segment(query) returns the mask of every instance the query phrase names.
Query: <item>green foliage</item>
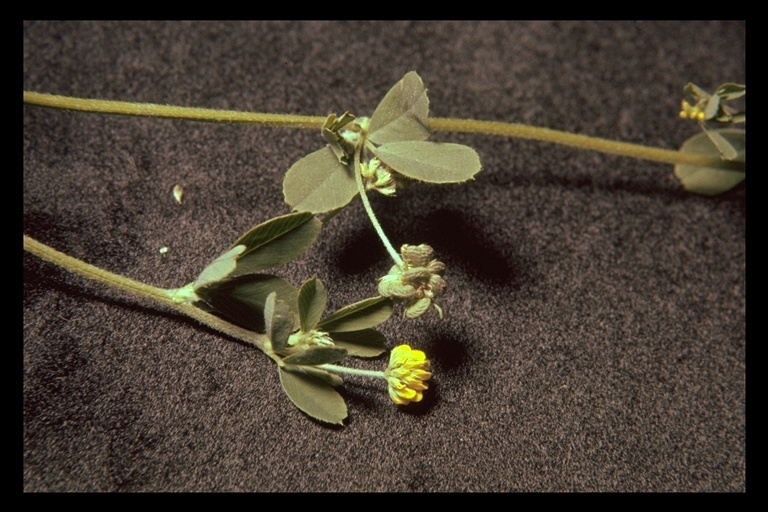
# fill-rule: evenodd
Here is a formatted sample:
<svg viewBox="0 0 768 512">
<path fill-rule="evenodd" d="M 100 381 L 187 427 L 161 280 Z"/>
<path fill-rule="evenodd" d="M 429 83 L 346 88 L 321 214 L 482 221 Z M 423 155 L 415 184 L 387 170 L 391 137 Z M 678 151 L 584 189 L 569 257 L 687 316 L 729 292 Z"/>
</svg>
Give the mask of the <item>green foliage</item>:
<svg viewBox="0 0 768 512">
<path fill-rule="evenodd" d="M 427 92 L 419 75 L 411 70 L 385 96 L 379 104 L 370 119 L 368 139 L 377 144 L 385 144 L 391 142 L 408 141 L 421 141 L 427 139 L 430 135 L 428 118 L 429 110 L 429 101 L 427 97 Z"/>
<path fill-rule="evenodd" d="M 197 294 L 203 304 L 195 304 L 199 307 L 205 305 L 204 309 L 211 311 L 240 326 L 256 332 L 265 332 L 266 327 L 263 313 L 268 297 L 274 292 L 278 301 L 288 305 L 296 305 L 298 290 L 286 280 L 277 276 L 265 274 L 250 274 L 226 280 L 213 282 L 197 290 Z M 298 310 L 293 306 L 291 310 L 292 316 L 298 317 Z"/>
<path fill-rule="evenodd" d="M 290 399 L 298 408 L 311 417 L 326 423 L 341 425 L 347 416 L 347 406 L 342 396 L 333 388 L 334 376 L 321 370 L 313 369 L 308 371 L 300 367 L 280 367 L 279 371 L 280 379 L 283 388 Z"/>
<path fill-rule="evenodd" d="M 429 102 L 426 88 L 416 72 L 408 72 L 382 99 L 370 119 L 356 119 L 346 112 L 340 118 L 330 115 L 320 131 L 329 145 L 308 155 L 292 165 L 286 174 L 283 184 L 284 199 L 295 210 L 304 210 L 315 213 L 322 213 L 344 207 L 361 191 L 358 182 L 360 168 L 354 168 L 357 161 L 366 167 L 373 154 L 390 169 L 410 179 L 433 183 L 455 183 L 467 181 L 482 169 L 477 152 L 468 147 L 455 144 L 429 142 Z M 376 185 L 382 192 L 391 195 L 395 189 L 389 183 L 385 186 Z"/>
<path fill-rule="evenodd" d="M 301 288 L 298 295 L 298 307 L 300 319 L 301 331 L 307 332 L 315 327 L 318 323 L 325 309 L 328 297 L 323 283 L 318 278 L 312 278 L 304 283 Z"/>
<path fill-rule="evenodd" d="M 265 333 L 270 340 L 274 351 L 279 352 L 285 349 L 291 334 L 294 329 L 294 315 L 288 303 L 282 300 L 277 300 L 277 296 L 276 292 L 272 292 L 268 296 L 264 306 L 264 311 Z"/>
<path fill-rule="evenodd" d="M 284 200 L 296 210 L 304 210 L 315 213 L 325 212 L 346 206 L 358 193 L 354 175 L 352 169 L 339 161 L 336 155 L 328 145 L 320 150 L 314 152 L 298 161 L 287 172 L 283 182 Z"/>
<path fill-rule="evenodd" d="M 203 270 L 192 286 L 200 302 L 198 306 L 223 317 L 242 327 L 262 333 L 268 326 L 264 320 L 264 308 L 271 293 L 275 292 L 277 301 L 288 306 L 280 306 L 280 314 L 287 307 L 291 314 L 285 317 L 298 319 L 297 299 L 298 291 L 287 281 L 274 275 L 258 273 L 259 271 L 287 263 L 304 253 L 317 237 L 322 223 L 310 212 L 299 212 L 274 218 L 256 226 L 237 239 L 232 246 Z M 290 329 L 294 327 L 291 319 Z"/>
<path fill-rule="evenodd" d="M 341 332 L 358 331 L 374 327 L 385 321 L 391 316 L 393 309 L 393 305 L 391 300 L 387 298 L 378 296 L 363 300 L 347 306 L 335 312 L 320 322 L 317 326 L 317 328 L 327 332 Z"/>
<path fill-rule="evenodd" d="M 302 254 L 313 244 L 319 233 L 322 224 L 312 213 L 304 211 L 274 218 L 253 228 L 234 243 L 233 248 L 242 245 L 246 247 L 244 251 L 236 257 L 237 266 L 232 275 L 237 276 L 256 272 L 290 262 Z"/>
<path fill-rule="evenodd" d="M 370 328 L 356 331 L 334 332 L 329 333 L 336 346 L 346 349 L 348 355 L 363 358 L 369 358 L 376 357 L 382 354 L 386 351 L 386 337 L 382 334 L 374 329 Z"/>
<path fill-rule="evenodd" d="M 383 162 L 399 173 L 409 178 L 421 181 L 435 183 L 459 183 L 471 179 L 482 167 L 477 153 L 467 146 L 449 143 L 439 143 L 424 141 L 402 141 L 387 143 L 371 151 Z"/>
<path fill-rule="evenodd" d="M 205 268 L 194 283 L 193 288 L 198 292 L 203 288 L 223 280 L 254 273 L 289 262 L 301 255 L 312 245 L 319 233 L 322 224 L 315 216 L 308 212 L 298 212 L 274 218 L 253 228 L 243 235 L 226 251 Z"/>
<path fill-rule="evenodd" d="M 341 347 L 317 346 L 308 349 L 304 351 L 289 355 L 282 359 L 283 363 L 294 365 L 310 365 L 310 366 L 334 363 L 344 359 L 348 354 L 347 350 Z"/>
<path fill-rule="evenodd" d="M 745 172 L 729 170 L 721 168 L 695 165 L 686 165 L 680 164 L 675 166 L 674 173 L 688 191 L 704 195 L 715 195 L 726 192 L 741 183 L 745 178 Z M 680 152 L 699 154 L 717 158 L 721 157 L 722 149 L 714 144 L 711 135 L 706 133 L 699 133 L 686 141 L 681 147 Z M 722 129 L 714 131 L 718 139 L 722 139 L 728 147 L 733 149 L 735 155 L 731 160 L 745 162 L 745 132 L 741 130 L 729 129 Z"/>
<path fill-rule="evenodd" d="M 718 87 L 714 94 L 710 94 L 700 87 L 692 83 L 690 83 L 685 86 L 684 90 L 692 100 L 695 108 L 699 111 L 705 112 L 703 121 L 715 121 L 721 123 L 741 123 L 745 122 L 745 113 L 736 111 L 726 105 L 726 102 L 740 98 L 746 94 L 746 86 L 741 84 L 729 83 L 724 84 Z"/>
</svg>

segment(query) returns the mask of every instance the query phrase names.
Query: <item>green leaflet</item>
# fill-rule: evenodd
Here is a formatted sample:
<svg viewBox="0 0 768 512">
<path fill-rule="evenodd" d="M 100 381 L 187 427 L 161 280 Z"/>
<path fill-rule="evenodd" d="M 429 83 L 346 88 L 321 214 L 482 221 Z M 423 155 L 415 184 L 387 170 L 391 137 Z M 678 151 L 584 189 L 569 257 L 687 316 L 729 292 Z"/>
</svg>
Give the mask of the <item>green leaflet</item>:
<svg viewBox="0 0 768 512">
<path fill-rule="evenodd" d="M 312 366 L 317 365 L 335 363 L 345 358 L 348 354 L 346 349 L 341 347 L 317 346 L 298 353 L 292 354 L 283 358 L 282 361 L 287 364 L 298 365 L 308 365 Z"/>
<path fill-rule="evenodd" d="M 385 96 L 379 104 L 370 119 L 368 139 L 377 144 L 409 140 L 426 140 L 429 136 L 428 120 L 429 104 L 426 90 L 420 77 L 416 72 L 411 71 L 404 76 Z"/>
<path fill-rule="evenodd" d="M 322 224 L 314 215 L 308 212 L 301 212 L 274 218 L 254 227 L 242 236 L 224 253 L 218 257 L 203 270 L 192 286 L 195 291 L 218 281 L 253 273 L 291 261 L 306 251 L 316 239 Z"/>
<path fill-rule="evenodd" d="M 470 179 L 481 170 L 480 160 L 476 152 L 470 147 L 451 143 L 441 143 L 425 141 L 404 141 L 388 143 L 376 148 L 371 149 L 376 156 L 399 173 L 409 178 L 426 182 L 437 183 L 460 183 Z"/>
<path fill-rule="evenodd" d="M 391 316 L 393 309 L 393 304 L 390 299 L 383 297 L 372 297 L 347 306 L 339 310 L 320 322 L 317 326 L 318 329 L 328 332 L 341 332 L 356 331 L 371 328 L 385 321 Z"/>
<path fill-rule="evenodd" d="M 723 158 L 727 160 L 735 160 L 738 156 L 738 152 L 730 143 L 727 139 L 720 134 L 718 130 L 711 130 L 702 125 L 703 131 Z"/>
<path fill-rule="evenodd" d="M 301 328 L 302 332 L 307 332 L 314 328 L 320 320 L 326 306 L 328 296 L 323 283 L 315 277 L 304 282 L 300 290 L 298 296 L 298 308 Z"/>
<path fill-rule="evenodd" d="M 237 258 L 247 249 L 244 245 L 238 245 L 233 247 L 217 258 L 203 270 L 193 285 L 193 289 L 196 290 L 211 283 L 225 279 L 228 276 L 235 270 Z"/>
<path fill-rule="evenodd" d="M 349 356 L 368 358 L 378 356 L 386 351 L 386 339 L 384 335 L 373 329 L 363 329 L 365 330 L 342 332 L 333 332 L 329 333 L 336 346 L 346 349 Z"/>
<path fill-rule="evenodd" d="M 704 195 L 715 195 L 728 191 L 740 183 L 745 179 L 745 172 L 734 171 L 712 167 L 679 164 L 675 166 L 674 173 L 688 191 Z M 710 137 L 705 133 L 700 133 L 687 140 L 680 149 L 681 152 L 703 154 L 717 158 L 721 158 L 720 152 L 710 138 L 712 132 L 716 132 L 716 137 L 722 137 L 726 142 L 736 153 L 736 161 L 745 161 L 745 131 L 731 129 L 709 130 Z"/>
<path fill-rule="evenodd" d="M 274 218 L 253 228 L 235 242 L 233 246 L 245 245 L 246 249 L 237 258 L 237 267 L 231 276 L 242 275 L 255 272 L 289 262 L 296 258 L 307 250 L 317 238 L 322 224 L 312 213 L 304 211 Z"/>
<path fill-rule="evenodd" d="M 290 400 L 303 412 L 320 421 L 332 424 L 343 425 L 343 421 L 347 416 L 347 407 L 341 395 L 333 389 L 328 377 L 317 374 L 320 370 L 313 372 L 298 371 L 281 367 L 279 373 L 281 383 Z"/>
<path fill-rule="evenodd" d="M 720 86 L 714 93 L 719 96 L 724 100 L 730 100 L 738 98 L 745 95 L 746 89 L 745 85 L 732 83 L 727 83 Z"/>
<path fill-rule="evenodd" d="M 355 177 L 350 168 L 341 163 L 330 147 L 327 146 L 310 154 L 293 164 L 286 174 L 283 183 L 283 190 L 285 201 L 295 210 L 316 213 L 327 212 L 344 206 L 350 202 L 358 192 Z"/>
<path fill-rule="evenodd" d="M 276 298 L 276 292 L 272 292 L 268 296 L 264 306 L 265 333 L 270 340 L 274 351 L 279 352 L 284 349 L 294 328 L 294 316 L 289 305 L 285 302 Z"/>
<path fill-rule="evenodd" d="M 286 280 L 273 275 L 263 274 L 250 274 L 228 280 L 211 283 L 198 289 L 196 293 L 212 311 L 245 328 L 258 332 L 265 332 L 264 309 L 268 297 L 272 292 L 276 292 L 276 299 L 290 305 L 296 304 L 298 294 L 298 290 Z M 292 310 L 292 315 L 298 317 L 298 310 Z"/>
</svg>

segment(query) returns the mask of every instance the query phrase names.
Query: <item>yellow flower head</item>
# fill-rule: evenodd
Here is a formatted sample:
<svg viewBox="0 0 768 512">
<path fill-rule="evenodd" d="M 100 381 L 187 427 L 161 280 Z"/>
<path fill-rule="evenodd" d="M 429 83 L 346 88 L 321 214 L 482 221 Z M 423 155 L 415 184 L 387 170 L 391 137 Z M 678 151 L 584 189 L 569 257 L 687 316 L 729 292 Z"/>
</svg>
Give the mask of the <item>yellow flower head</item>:
<svg viewBox="0 0 768 512">
<path fill-rule="evenodd" d="M 679 114 L 681 118 L 686 119 L 692 119 L 700 121 L 704 121 L 706 118 L 705 112 L 701 110 L 701 105 L 697 104 L 693 106 L 686 101 L 682 101 L 680 114 Z"/>
<path fill-rule="evenodd" d="M 425 381 L 431 378 L 430 367 L 430 362 L 423 351 L 413 349 L 407 345 L 399 345 L 392 350 L 389 365 L 385 373 L 385 377 L 388 382 L 390 398 L 398 405 L 403 405 L 413 402 L 418 402 L 422 400 L 424 390 L 429 389 Z"/>
</svg>

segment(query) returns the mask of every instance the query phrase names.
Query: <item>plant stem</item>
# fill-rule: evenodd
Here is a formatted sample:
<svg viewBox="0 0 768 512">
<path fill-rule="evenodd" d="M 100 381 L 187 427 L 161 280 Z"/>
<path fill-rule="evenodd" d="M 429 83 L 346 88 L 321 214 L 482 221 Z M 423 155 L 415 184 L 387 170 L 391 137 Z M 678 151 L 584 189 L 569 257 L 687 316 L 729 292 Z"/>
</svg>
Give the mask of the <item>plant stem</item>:
<svg viewBox="0 0 768 512">
<path fill-rule="evenodd" d="M 475 133 L 519 138 L 549 142 L 587 150 L 664 163 L 696 165 L 740 172 L 745 172 L 745 162 L 731 161 L 695 154 L 616 141 L 544 128 L 529 126 L 523 124 L 448 118 L 431 118 L 429 127 L 436 131 L 448 131 L 462 133 Z M 119 114 L 229 123 L 249 123 L 269 126 L 320 129 L 325 121 L 326 117 L 246 112 L 107 100 L 87 99 L 24 91 L 24 102 L 31 105 L 97 113 Z"/>
<path fill-rule="evenodd" d="M 266 336 L 240 327 L 225 321 L 218 317 L 204 311 L 189 303 L 179 303 L 173 300 L 176 290 L 156 287 L 104 270 L 60 252 L 24 234 L 24 249 L 48 262 L 85 277 L 124 291 L 152 300 L 194 319 L 211 328 L 259 348 L 276 361 L 278 360 L 268 346 L 269 341 Z"/>
<path fill-rule="evenodd" d="M 96 113 L 116 114 L 193 120 L 228 123 L 250 123 L 262 125 L 282 127 L 311 128 L 319 129 L 325 121 L 325 117 L 278 114 L 258 113 L 176 106 L 155 104 L 79 98 L 24 91 L 24 102 L 33 105 Z"/>
<path fill-rule="evenodd" d="M 383 230 L 374 213 L 366 194 L 365 187 L 362 180 L 362 174 L 360 170 L 360 153 L 364 144 L 361 143 L 355 150 L 354 159 L 354 166 L 353 173 L 355 177 L 360 196 L 365 210 L 379 237 L 395 263 L 401 268 L 404 266 L 404 262 L 392 245 Z"/>
<path fill-rule="evenodd" d="M 445 118 L 435 118 L 430 120 L 430 128 L 436 131 L 443 131 L 497 135 L 550 142 L 582 149 L 646 160 L 672 164 L 679 164 L 698 165 L 736 171 L 745 172 L 745 162 L 729 161 L 717 158 L 672 150 L 616 141 L 544 128 L 512 123 Z"/>
<path fill-rule="evenodd" d="M 358 369 L 335 365 L 329 364 L 324 364 L 322 365 L 318 365 L 318 369 L 319 368 L 337 373 L 342 373 L 346 374 L 359 375 L 369 377 L 382 378 L 382 379 L 386 378 L 384 371 L 379 371 Z"/>
</svg>

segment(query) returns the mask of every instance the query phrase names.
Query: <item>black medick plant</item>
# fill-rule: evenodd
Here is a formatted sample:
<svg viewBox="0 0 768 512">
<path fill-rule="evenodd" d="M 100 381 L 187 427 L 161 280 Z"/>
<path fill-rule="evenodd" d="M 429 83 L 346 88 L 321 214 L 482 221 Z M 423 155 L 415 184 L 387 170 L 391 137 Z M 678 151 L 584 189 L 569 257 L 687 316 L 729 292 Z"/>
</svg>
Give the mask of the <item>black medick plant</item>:
<svg viewBox="0 0 768 512">
<path fill-rule="evenodd" d="M 24 235 L 25 250 L 63 268 L 122 290 L 150 298 L 223 333 L 257 347 L 275 362 L 283 389 L 294 404 L 308 416 L 325 423 L 342 425 L 348 413 L 345 401 L 337 390 L 346 374 L 384 380 L 390 399 L 399 406 L 422 400 L 432 375 L 426 353 L 406 343 L 392 344 L 377 328 L 399 308 L 405 318 L 415 319 L 429 313 L 445 316 L 438 300 L 450 286 L 444 277 L 446 268 L 429 245 L 422 241 L 393 248 L 374 212 L 367 193 L 393 197 L 404 183 L 412 180 L 435 184 L 462 183 L 473 179 L 483 167 L 475 150 L 464 145 L 427 141 L 433 130 L 452 131 L 529 138 L 592 150 L 675 164 L 674 173 L 688 191 L 708 195 L 720 194 L 738 185 L 745 177 L 745 130 L 732 127 L 745 121 L 745 115 L 726 104 L 745 95 L 744 85 L 726 83 L 711 94 L 692 84 L 687 84 L 680 117 L 697 121 L 703 129 L 676 152 L 516 124 L 460 119 L 430 119 L 428 93 L 418 73 L 408 72 L 384 97 L 370 117 L 357 117 L 348 112 L 326 118 L 238 112 L 63 97 L 26 91 L 23 98 L 26 104 L 83 111 L 224 122 L 243 122 L 285 127 L 320 128 L 323 146 L 294 163 L 286 172 L 283 183 L 284 198 L 292 212 L 264 221 L 239 237 L 189 283 L 179 288 L 162 289 L 103 270 L 60 252 Z M 304 254 L 314 243 L 326 223 L 358 197 L 394 265 L 372 285 L 370 295 L 327 314 L 328 291 L 318 276 L 310 277 L 297 287 L 274 271 Z M 341 364 L 347 358 L 377 358 L 392 345 L 387 366 L 380 370 L 366 370 Z M 177 185 L 172 194 L 181 204 L 183 189 Z"/>
</svg>

